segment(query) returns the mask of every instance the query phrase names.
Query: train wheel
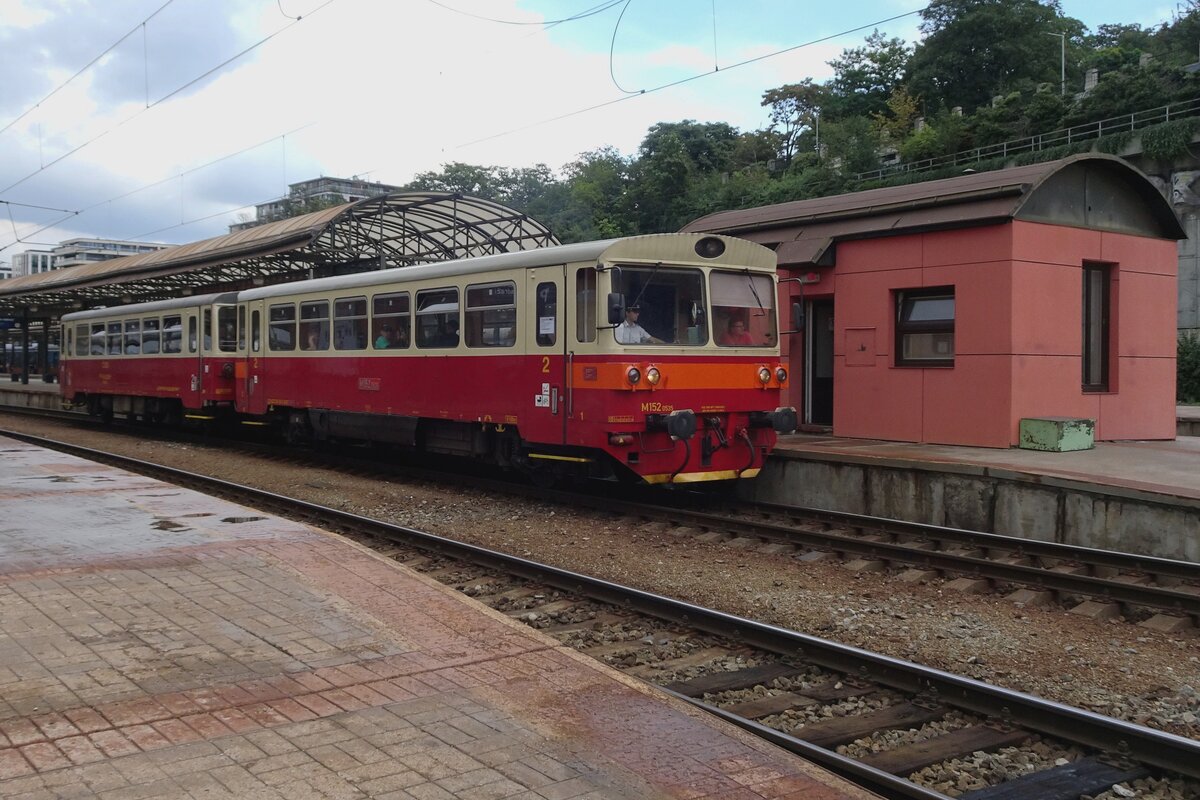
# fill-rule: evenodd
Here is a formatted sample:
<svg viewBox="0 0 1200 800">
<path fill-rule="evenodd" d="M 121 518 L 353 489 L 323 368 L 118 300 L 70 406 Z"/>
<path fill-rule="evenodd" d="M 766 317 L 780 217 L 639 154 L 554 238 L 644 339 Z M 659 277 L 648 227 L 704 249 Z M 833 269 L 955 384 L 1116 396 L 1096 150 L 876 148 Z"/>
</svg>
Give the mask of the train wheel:
<svg viewBox="0 0 1200 800">
<path fill-rule="evenodd" d="M 312 444 L 312 432 L 306 417 L 298 414 L 291 414 L 283 425 L 283 439 L 289 446 L 300 446 Z"/>
</svg>

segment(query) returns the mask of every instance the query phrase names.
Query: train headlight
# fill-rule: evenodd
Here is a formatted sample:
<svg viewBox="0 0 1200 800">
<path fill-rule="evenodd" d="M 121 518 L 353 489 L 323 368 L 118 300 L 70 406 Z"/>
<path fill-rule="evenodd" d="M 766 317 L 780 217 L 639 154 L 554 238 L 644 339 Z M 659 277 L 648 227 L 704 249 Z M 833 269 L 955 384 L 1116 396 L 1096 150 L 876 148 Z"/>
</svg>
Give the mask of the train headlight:
<svg viewBox="0 0 1200 800">
<path fill-rule="evenodd" d="M 770 370 L 765 366 L 758 369 L 758 377 L 761 383 L 765 385 L 770 382 L 772 375 Z"/>
<path fill-rule="evenodd" d="M 775 376 L 777 381 L 782 384 L 786 382 L 788 377 L 787 370 L 782 366 L 777 366 L 775 372 Z"/>
<path fill-rule="evenodd" d="M 647 370 L 645 375 L 647 383 L 653 386 L 657 386 L 661 380 L 661 373 L 656 367 L 649 367 Z"/>
<path fill-rule="evenodd" d="M 636 386 L 640 381 L 642 376 L 640 370 L 636 367 L 631 367 L 627 368 L 626 376 L 627 380 L 631 385 Z"/>
</svg>

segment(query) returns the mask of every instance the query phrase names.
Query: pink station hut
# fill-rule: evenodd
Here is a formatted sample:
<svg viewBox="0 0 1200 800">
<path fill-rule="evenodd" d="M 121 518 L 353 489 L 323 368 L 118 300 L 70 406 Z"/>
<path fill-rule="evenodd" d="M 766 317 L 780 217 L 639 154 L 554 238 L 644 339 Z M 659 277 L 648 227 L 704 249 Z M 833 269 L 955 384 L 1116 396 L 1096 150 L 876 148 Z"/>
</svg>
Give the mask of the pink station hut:
<svg viewBox="0 0 1200 800">
<path fill-rule="evenodd" d="M 775 249 L 779 264 L 781 309 L 800 302 L 805 311 L 803 330 L 783 338 L 783 352 L 793 377 L 785 402 L 799 408 L 803 424 L 847 437 L 1005 448 L 1017 445 L 1022 418 L 1066 417 L 1093 420 L 1096 440 L 1174 439 L 1175 395 L 1177 241 L 1186 236 L 1170 205 L 1146 176 L 1119 158 L 1090 153 L 1051 162 L 836 196 L 712 214 L 686 225 L 684 231 L 736 235 Z"/>
</svg>

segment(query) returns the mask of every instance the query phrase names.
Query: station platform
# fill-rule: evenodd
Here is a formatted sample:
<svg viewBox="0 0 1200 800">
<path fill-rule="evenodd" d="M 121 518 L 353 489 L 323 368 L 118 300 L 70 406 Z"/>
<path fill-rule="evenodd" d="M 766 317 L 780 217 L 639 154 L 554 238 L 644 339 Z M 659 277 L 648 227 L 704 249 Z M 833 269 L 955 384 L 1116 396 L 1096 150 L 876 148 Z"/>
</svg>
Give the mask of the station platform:
<svg viewBox="0 0 1200 800">
<path fill-rule="evenodd" d="M 739 491 L 748 499 L 885 517 L 1200 562 L 1200 434 L 1200 418 L 1200 406 L 1178 406 L 1177 413 L 1179 436 L 1175 441 L 1099 442 L 1093 449 L 1063 453 L 890 442 L 805 434 L 781 436 L 778 447 L 756 480 L 744 482 Z M 0 405 L 61 408 L 57 386 L 32 379 L 29 384 L 0 382 Z"/>
<path fill-rule="evenodd" d="M 750 499 L 921 522 L 1200 562 L 1200 438 L 1183 436 L 1171 441 L 1099 442 L 1090 450 L 1059 452 L 920 444 L 799 434 L 783 436 L 763 472 L 742 491 Z"/>
<path fill-rule="evenodd" d="M 616 798 L 873 798 L 804 761 L 562 646 L 557 642 L 396 563 L 332 534 L 143 477 L 0 437 L 0 777 L 0 797 L 203 798 L 509 798 L 552 800 Z"/>
</svg>

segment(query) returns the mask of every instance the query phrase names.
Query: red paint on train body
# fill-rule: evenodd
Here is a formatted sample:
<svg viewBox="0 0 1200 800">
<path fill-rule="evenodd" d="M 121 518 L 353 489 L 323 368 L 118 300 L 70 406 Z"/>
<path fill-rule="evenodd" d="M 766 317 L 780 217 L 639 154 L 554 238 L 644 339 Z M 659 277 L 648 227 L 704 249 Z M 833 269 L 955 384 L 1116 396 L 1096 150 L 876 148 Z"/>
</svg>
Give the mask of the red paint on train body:
<svg viewBox="0 0 1200 800">
<path fill-rule="evenodd" d="M 584 244 L 322 279 L 64 315 L 63 398 L 103 416 L 118 414 L 156 419 L 217 418 L 279 428 L 290 440 L 368 440 L 493 461 L 536 473 L 543 470 L 662 483 L 753 477 L 761 468 L 780 431 L 794 429 L 795 409 L 778 407 L 787 375 L 779 361 L 773 253 L 746 241 L 672 234 Z M 755 329 L 756 344 L 721 344 L 722 323 L 737 318 Z M 623 342 L 626 306 L 649 309 L 639 342 Z"/>
</svg>

